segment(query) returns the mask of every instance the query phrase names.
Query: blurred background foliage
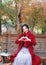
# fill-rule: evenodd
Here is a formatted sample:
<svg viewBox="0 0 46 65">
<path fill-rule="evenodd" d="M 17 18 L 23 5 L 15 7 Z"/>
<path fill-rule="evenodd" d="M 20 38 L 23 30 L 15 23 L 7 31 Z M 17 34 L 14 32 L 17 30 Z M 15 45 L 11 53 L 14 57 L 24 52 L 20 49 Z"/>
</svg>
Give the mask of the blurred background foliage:
<svg viewBox="0 0 46 65">
<path fill-rule="evenodd" d="M 44 1 L 42 0 L 37 0 L 39 1 L 35 0 L 37 1 L 33 0 L 35 1 L 31 0 L 0 0 L 0 34 L 2 34 L 6 33 L 7 29 L 8 30 L 12 33 L 14 33 L 12 34 L 16 33 L 17 30 L 19 34 L 21 32 L 20 28 L 21 30 L 21 25 L 23 25 L 25 23 L 29 25 L 31 31 L 35 33 L 38 34 L 46 34 L 46 4 L 45 0 Z M 39 28 L 40 31 L 38 31 Z M 42 29 L 42 30 L 41 31 L 41 29 Z M 36 31 L 37 32 L 35 32 L 35 31 Z M 38 33 L 38 32 L 39 32 L 40 33 Z"/>
</svg>

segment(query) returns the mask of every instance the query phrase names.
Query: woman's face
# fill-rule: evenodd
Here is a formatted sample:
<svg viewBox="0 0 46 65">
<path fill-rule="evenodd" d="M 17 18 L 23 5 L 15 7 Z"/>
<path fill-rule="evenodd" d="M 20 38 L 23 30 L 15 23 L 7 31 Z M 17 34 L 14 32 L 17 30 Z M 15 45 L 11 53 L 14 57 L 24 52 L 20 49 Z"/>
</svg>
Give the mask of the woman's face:
<svg viewBox="0 0 46 65">
<path fill-rule="evenodd" d="M 26 33 L 30 30 L 25 26 L 23 26 L 23 34 L 25 32 Z"/>
</svg>

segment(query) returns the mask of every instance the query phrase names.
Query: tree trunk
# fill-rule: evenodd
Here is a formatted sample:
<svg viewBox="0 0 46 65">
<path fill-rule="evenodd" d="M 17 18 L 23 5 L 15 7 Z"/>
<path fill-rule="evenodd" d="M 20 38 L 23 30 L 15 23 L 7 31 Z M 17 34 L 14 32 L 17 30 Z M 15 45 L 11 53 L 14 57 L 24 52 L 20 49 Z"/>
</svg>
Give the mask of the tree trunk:
<svg viewBox="0 0 46 65">
<path fill-rule="evenodd" d="M 21 26 L 20 15 L 21 8 L 22 4 L 19 4 L 17 8 L 17 1 L 16 4 L 16 15 L 17 27 L 17 31 L 19 35 L 21 31 Z"/>
</svg>

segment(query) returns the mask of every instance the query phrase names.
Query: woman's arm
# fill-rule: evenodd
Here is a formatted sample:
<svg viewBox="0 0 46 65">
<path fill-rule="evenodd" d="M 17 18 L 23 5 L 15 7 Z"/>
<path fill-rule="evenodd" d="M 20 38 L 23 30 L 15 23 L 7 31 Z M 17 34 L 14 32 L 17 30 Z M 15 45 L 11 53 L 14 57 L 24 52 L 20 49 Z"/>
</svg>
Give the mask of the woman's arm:
<svg viewBox="0 0 46 65">
<path fill-rule="evenodd" d="M 16 54 L 12 54 L 10 57 L 10 61 L 13 62 L 15 57 L 16 57 Z"/>
<path fill-rule="evenodd" d="M 36 40 L 34 35 L 32 35 L 31 40 L 32 45 L 36 46 L 34 45 L 36 45 Z"/>
<path fill-rule="evenodd" d="M 17 44 L 21 41 L 18 40 L 23 36 L 22 34 L 20 35 L 19 36 L 15 41 L 16 45 Z"/>
</svg>

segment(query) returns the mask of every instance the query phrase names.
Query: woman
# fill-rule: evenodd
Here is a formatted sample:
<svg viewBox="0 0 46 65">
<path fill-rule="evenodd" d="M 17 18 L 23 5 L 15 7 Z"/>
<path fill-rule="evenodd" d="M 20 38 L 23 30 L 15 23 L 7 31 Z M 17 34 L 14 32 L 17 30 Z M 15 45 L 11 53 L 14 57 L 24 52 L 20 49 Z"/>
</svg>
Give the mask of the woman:
<svg viewBox="0 0 46 65">
<path fill-rule="evenodd" d="M 36 45 L 36 42 L 35 37 L 29 30 L 29 28 L 27 24 L 24 24 L 22 27 L 22 33 L 15 42 L 17 45 L 18 43 L 18 49 L 16 53 L 12 55 L 11 54 L 10 60 L 15 62 L 12 63 L 14 64 L 12 65 L 40 65 L 40 57 L 34 54 L 34 49 L 33 51 L 34 48 L 32 47 Z"/>
</svg>

